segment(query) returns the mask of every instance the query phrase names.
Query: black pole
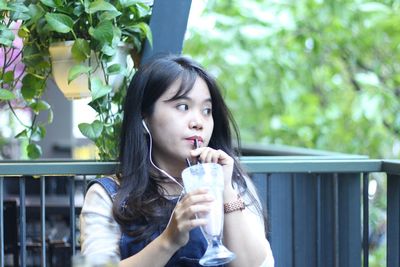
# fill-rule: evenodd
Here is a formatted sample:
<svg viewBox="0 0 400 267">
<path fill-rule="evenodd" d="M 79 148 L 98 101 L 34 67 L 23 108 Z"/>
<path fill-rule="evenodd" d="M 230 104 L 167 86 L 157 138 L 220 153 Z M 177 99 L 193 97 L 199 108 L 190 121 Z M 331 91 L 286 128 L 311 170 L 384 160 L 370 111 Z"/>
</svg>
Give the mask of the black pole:
<svg viewBox="0 0 400 267">
<path fill-rule="evenodd" d="M 153 46 L 146 40 L 141 60 L 141 64 L 145 63 L 148 59 L 157 54 L 180 54 L 182 50 L 184 38 L 187 26 L 191 3 L 191 0 L 155 0 L 153 5 L 151 18 L 150 21 L 150 26 L 153 38 Z"/>
</svg>

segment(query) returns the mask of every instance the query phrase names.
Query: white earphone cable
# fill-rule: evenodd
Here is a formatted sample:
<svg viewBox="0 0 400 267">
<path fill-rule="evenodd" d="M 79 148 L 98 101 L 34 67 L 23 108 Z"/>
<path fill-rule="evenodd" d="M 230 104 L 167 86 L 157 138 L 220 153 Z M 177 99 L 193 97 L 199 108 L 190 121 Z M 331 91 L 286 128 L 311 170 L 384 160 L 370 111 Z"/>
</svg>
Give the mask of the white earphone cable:
<svg viewBox="0 0 400 267">
<path fill-rule="evenodd" d="M 168 173 L 157 166 L 156 166 L 152 160 L 152 136 L 147 126 L 144 121 L 143 119 L 142 122 L 142 123 L 146 131 L 149 135 L 150 142 L 149 147 L 149 158 L 150 162 L 153 166 L 154 167 L 159 171 L 165 175 L 174 182 L 178 185 L 179 185 L 181 189 L 184 189 L 184 186 L 175 179 L 175 178 L 168 174 Z"/>
<path fill-rule="evenodd" d="M 174 182 L 178 185 L 179 185 L 182 190 L 178 198 L 177 203 L 180 201 L 184 193 L 184 188 L 182 184 L 178 182 L 175 178 L 168 174 L 168 173 L 157 166 L 156 166 L 152 160 L 152 136 L 144 120 L 142 120 L 142 123 L 146 131 L 149 135 L 150 142 L 149 145 L 149 158 L 150 162 L 153 166 L 155 168 L 165 175 Z M 173 216 L 172 216 L 174 212 L 175 211 L 173 211 L 168 221 L 167 226 L 170 224 Z M 174 210 L 175 210 L 176 206 L 175 206 Z"/>
</svg>

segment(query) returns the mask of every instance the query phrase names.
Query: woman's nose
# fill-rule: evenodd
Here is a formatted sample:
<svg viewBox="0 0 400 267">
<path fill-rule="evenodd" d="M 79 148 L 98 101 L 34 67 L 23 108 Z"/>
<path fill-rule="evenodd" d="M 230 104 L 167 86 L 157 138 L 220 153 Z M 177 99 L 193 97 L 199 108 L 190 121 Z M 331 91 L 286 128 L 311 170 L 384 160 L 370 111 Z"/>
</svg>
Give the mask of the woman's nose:
<svg viewBox="0 0 400 267">
<path fill-rule="evenodd" d="M 201 109 L 192 109 L 190 114 L 189 121 L 189 128 L 192 129 L 196 129 L 198 130 L 203 129 L 204 119 Z"/>
<path fill-rule="evenodd" d="M 189 124 L 189 128 L 192 129 L 196 129 L 198 130 L 203 128 L 203 122 L 202 124 L 201 120 L 197 119 L 194 119 L 190 121 Z"/>
</svg>

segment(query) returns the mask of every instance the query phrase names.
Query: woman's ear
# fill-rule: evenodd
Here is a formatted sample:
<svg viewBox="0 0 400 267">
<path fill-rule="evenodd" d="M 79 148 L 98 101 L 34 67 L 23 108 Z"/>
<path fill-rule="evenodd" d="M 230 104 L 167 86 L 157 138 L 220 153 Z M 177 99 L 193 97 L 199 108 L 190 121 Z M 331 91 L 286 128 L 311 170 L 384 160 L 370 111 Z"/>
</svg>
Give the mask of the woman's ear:
<svg viewBox="0 0 400 267">
<path fill-rule="evenodd" d="M 142 124 L 145 130 L 145 134 L 146 133 L 150 135 L 150 132 L 147 126 L 146 122 L 144 118 L 142 118 Z"/>
</svg>

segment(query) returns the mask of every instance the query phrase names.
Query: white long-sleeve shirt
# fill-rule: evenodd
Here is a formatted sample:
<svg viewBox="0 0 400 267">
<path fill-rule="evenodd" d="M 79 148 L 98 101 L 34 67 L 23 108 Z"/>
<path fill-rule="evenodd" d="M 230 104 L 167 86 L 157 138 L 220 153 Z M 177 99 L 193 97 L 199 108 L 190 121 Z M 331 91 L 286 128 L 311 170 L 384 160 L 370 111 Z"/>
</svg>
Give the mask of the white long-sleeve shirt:
<svg viewBox="0 0 400 267">
<path fill-rule="evenodd" d="M 102 186 L 96 183 L 91 186 L 87 192 L 82 209 L 80 217 L 81 243 L 81 253 L 88 258 L 97 258 L 97 257 L 113 259 L 120 259 L 120 250 L 119 245 L 121 234 L 121 230 L 119 225 L 115 220 L 112 213 L 112 208 L 113 204 L 111 198 Z M 269 252 L 263 263 L 260 267 L 274 267 L 274 258 L 269 243 L 267 242 Z M 253 226 L 264 229 L 263 220 L 261 217 L 260 220 L 254 221 Z M 254 185 L 250 182 L 248 183 L 250 191 L 255 192 Z M 245 202 L 248 203 L 245 198 Z"/>
</svg>

